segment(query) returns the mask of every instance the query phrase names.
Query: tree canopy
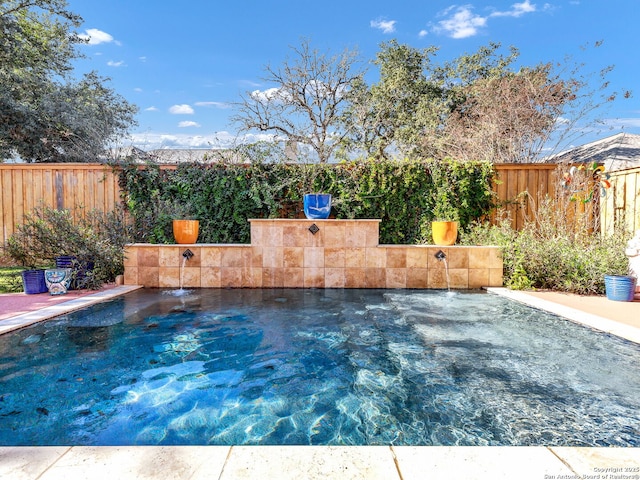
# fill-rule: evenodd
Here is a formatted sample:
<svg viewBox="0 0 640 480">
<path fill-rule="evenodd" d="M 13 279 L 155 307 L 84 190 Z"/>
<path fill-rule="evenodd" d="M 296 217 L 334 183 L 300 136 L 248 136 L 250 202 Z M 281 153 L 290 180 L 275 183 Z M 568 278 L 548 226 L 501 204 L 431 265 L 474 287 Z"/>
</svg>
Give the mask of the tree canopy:
<svg viewBox="0 0 640 480">
<path fill-rule="evenodd" d="M 382 44 L 373 62 L 379 73 L 377 81 L 368 84 L 365 70 L 355 68 L 357 55 L 351 51 L 336 57 L 321 56 L 305 42 L 293 60 L 287 60 L 281 68 L 267 67 L 265 80 L 275 86 L 267 91 L 248 93 L 237 106 L 236 121 L 246 130 L 272 131 L 285 141 L 310 145 L 321 161 L 364 155 L 377 159 L 401 156 L 443 159 L 448 158 L 517 163 L 535 161 L 554 135 L 561 137 L 576 133 L 573 127 L 589 113 L 615 98 L 615 93 L 598 96 L 588 90 L 592 85 L 581 73 L 582 64 L 569 71 L 558 71 L 558 65 L 542 63 L 533 66 L 514 68 L 520 52 L 512 46 L 504 53 L 499 43 L 492 43 L 446 62 L 436 63 L 437 47 L 418 49 L 392 40 Z M 606 85 L 606 69 L 600 72 L 603 89 Z"/>
<path fill-rule="evenodd" d="M 93 72 L 85 74 L 80 80 L 73 78 L 73 61 L 81 56 L 78 46 L 84 42 L 74 30 L 82 23 L 81 17 L 69 11 L 65 0 L 0 0 L 0 160 L 17 156 L 28 162 L 78 162 L 95 161 L 112 140 L 122 135 L 134 124 L 135 107 L 105 85 L 109 81 Z"/>
</svg>

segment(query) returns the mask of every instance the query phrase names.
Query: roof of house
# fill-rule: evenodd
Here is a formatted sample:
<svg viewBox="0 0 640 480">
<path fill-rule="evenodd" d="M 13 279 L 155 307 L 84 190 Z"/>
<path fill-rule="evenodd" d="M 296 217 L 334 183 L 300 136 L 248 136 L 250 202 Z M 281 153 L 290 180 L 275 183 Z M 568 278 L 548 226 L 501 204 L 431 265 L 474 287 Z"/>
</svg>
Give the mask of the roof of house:
<svg viewBox="0 0 640 480">
<path fill-rule="evenodd" d="M 621 133 L 576 147 L 546 158 L 545 161 L 558 163 L 562 162 L 583 163 L 595 161 L 604 165 L 607 171 L 621 170 L 640 166 L 640 135 L 625 133 Z"/>
</svg>

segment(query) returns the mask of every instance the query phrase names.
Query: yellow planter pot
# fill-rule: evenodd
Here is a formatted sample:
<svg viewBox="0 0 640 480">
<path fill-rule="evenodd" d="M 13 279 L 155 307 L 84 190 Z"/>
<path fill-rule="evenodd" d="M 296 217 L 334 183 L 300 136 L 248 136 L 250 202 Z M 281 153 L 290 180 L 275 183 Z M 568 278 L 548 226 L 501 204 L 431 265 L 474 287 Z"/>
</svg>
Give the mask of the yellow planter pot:
<svg viewBox="0 0 640 480">
<path fill-rule="evenodd" d="M 176 243 L 181 244 L 191 244 L 196 243 L 199 231 L 199 220 L 173 220 L 173 233 Z"/>
<path fill-rule="evenodd" d="M 457 237 L 457 222 L 453 221 L 432 221 L 432 237 L 435 245 L 443 246 L 447 246 L 455 244 Z"/>
</svg>

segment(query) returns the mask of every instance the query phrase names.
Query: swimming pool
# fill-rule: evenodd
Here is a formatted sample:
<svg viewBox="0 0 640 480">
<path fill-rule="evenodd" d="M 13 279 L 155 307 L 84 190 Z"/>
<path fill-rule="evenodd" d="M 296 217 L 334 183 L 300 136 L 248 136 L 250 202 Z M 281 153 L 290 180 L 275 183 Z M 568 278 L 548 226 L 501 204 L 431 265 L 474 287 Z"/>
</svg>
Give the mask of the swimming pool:
<svg viewBox="0 0 640 480">
<path fill-rule="evenodd" d="M 176 296 L 156 290 L 145 290 L 0 337 L 0 445 L 77 445 L 233 444 L 256 445 L 495 445 L 640 446 L 640 347 L 488 293 L 396 290 L 268 290 L 212 289 Z"/>
</svg>

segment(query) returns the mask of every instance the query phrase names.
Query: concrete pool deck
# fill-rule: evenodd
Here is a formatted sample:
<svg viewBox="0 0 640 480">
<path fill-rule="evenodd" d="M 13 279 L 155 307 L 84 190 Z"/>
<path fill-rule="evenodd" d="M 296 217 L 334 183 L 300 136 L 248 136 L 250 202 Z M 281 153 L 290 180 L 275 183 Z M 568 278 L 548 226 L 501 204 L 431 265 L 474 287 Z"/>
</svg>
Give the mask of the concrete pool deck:
<svg viewBox="0 0 640 480">
<path fill-rule="evenodd" d="M 388 480 L 467 479 L 598 479 L 615 480 L 640 479 L 640 448 L 510 447 L 399 447 L 391 446 L 355 447 L 277 446 L 261 447 L 239 446 L 127 447 L 0 447 L 0 478 L 15 480 L 141 479 L 162 480 L 317 479 L 327 480 L 374 479 Z M 490 291 L 586 325 L 640 343 L 640 298 L 633 302 L 614 302 L 603 297 L 587 297 L 550 292 L 514 292 L 500 287 Z M 73 297 L 51 299 L 47 294 L 36 295 L 10 294 L 0 295 L 0 334 L 17 329 L 135 290 L 137 286 L 110 286 L 98 292 L 79 292 Z"/>
</svg>

